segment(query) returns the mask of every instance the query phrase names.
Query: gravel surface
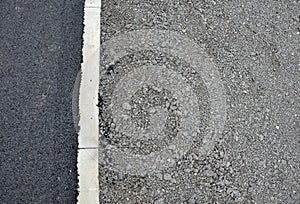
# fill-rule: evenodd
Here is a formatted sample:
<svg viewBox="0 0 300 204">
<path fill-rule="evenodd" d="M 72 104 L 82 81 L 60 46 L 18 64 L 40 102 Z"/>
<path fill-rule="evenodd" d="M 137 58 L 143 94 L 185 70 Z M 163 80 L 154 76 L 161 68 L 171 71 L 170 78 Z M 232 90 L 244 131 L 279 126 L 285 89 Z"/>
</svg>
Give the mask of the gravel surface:
<svg viewBox="0 0 300 204">
<path fill-rule="evenodd" d="M 102 4 L 101 23 L 101 34 L 102 52 L 100 91 L 100 147 L 105 150 L 100 152 L 100 203 L 285 203 L 300 203 L 299 182 L 299 109 L 299 82 L 300 4 L 296 1 L 170 1 L 147 0 L 141 1 L 126 1 L 104 0 Z M 169 148 L 171 154 L 163 152 Z M 195 45 L 188 44 L 190 39 Z M 201 59 L 203 63 L 196 60 Z"/>
</svg>

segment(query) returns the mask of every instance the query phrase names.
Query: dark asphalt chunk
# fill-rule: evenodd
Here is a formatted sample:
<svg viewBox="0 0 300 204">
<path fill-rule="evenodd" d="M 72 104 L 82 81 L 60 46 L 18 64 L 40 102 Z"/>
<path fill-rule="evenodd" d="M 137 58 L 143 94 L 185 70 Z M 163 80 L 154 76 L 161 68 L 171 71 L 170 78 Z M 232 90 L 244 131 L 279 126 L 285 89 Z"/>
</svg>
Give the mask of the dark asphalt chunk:
<svg viewBox="0 0 300 204">
<path fill-rule="evenodd" d="M 100 129 L 105 123 L 105 136 L 100 132 L 100 140 L 103 144 L 102 148 L 108 147 L 107 151 L 100 151 L 100 203 L 107 203 L 296 203 L 300 201 L 299 160 L 299 110 L 300 46 L 299 21 L 300 7 L 298 1 L 196 1 L 192 0 L 156 1 L 128 1 L 104 0 L 102 4 L 101 22 L 102 64 L 101 70 L 100 93 L 102 100 L 100 123 Z M 159 97 L 168 91 L 167 84 L 156 72 L 162 68 L 179 73 L 185 78 L 196 93 L 199 87 L 203 90 L 197 99 L 210 107 L 213 102 L 206 78 L 197 78 L 192 66 L 187 63 L 188 57 L 183 59 L 169 53 L 176 53 L 184 57 L 184 53 L 163 49 L 176 45 L 178 50 L 182 49 L 181 39 L 174 38 L 174 32 L 191 39 L 204 48 L 209 57 L 215 64 L 225 90 L 227 109 L 226 123 L 223 130 L 208 155 L 204 155 L 199 152 L 208 122 L 201 122 L 204 132 L 200 132 L 188 152 L 166 168 L 157 167 L 160 171 L 141 172 L 143 162 L 139 163 L 139 157 L 129 158 L 125 155 L 138 154 L 146 158 L 144 164 L 148 165 L 149 152 L 158 152 L 173 142 L 176 131 L 168 131 L 164 133 L 173 137 L 141 139 L 139 133 L 157 126 L 150 134 L 155 135 L 164 123 L 171 123 L 172 110 L 165 107 L 167 102 L 162 100 L 173 99 L 165 94 L 156 104 L 152 98 Z M 162 91 L 164 87 L 159 88 L 151 95 L 151 89 L 144 85 L 137 90 L 135 82 L 145 80 L 139 70 L 149 73 L 146 77 L 153 84 L 151 77 L 157 77 L 157 82 L 166 86 L 167 91 Z M 159 36 L 164 39 L 155 51 L 152 46 L 157 39 L 148 36 Z M 204 107 L 201 116 L 211 118 L 210 111 Z M 113 61 L 119 56 L 117 63 L 109 60 L 111 53 L 115 55 Z M 158 34 L 166 32 L 172 42 Z M 106 74 L 112 63 L 115 71 Z M 180 123 L 180 119 L 174 117 L 174 124 Z M 117 154 L 116 147 L 125 154 Z M 192 59 L 194 53 L 186 53 Z M 123 96 L 124 102 L 122 107 L 120 100 Z M 125 48 L 129 40 L 133 43 Z M 162 122 L 152 121 L 151 117 Z M 122 57 L 120 53 L 129 53 Z M 130 39 L 136 37 L 135 43 Z M 107 43 L 112 47 L 104 47 Z M 157 125 L 151 127 L 151 122 Z"/>
<path fill-rule="evenodd" d="M 75 1 L 1 1 L 0 6 L 1 11 L 0 36 L 1 47 L 0 52 L 0 86 L 1 100 L 0 113 L 1 117 L 0 122 L 0 137 L 1 149 L 0 172 L 1 176 L 0 183 L 0 203 L 75 203 L 77 182 L 76 168 L 77 138 L 73 124 L 71 107 L 72 91 L 76 75 L 80 69 L 82 36 L 83 0 Z"/>
</svg>

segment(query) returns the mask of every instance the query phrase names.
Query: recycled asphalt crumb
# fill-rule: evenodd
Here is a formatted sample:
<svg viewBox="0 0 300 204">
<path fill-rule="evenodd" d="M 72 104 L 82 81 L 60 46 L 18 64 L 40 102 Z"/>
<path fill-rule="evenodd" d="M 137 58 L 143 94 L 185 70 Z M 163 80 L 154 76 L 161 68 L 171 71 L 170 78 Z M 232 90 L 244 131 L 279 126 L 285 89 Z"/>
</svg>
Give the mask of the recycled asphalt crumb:
<svg viewBox="0 0 300 204">
<path fill-rule="evenodd" d="M 300 36 L 300 6 L 298 1 L 196 1 L 192 0 L 176 1 L 154 1 L 150 0 L 138 1 L 133 0 L 127 1 L 106 0 L 102 2 L 101 25 L 101 44 L 105 43 L 114 37 L 130 31 L 148 29 L 172 30 L 192 39 L 203 46 L 216 65 L 226 91 L 227 115 L 225 126 L 212 151 L 206 156 L 199 156 L 197 143 L 180 159 L 171 167 L 152 174 L 140 175 L 133 175 L 112 169 L 110 165 L 100 165 L 100 203 L 222 203 L 287 203 L 294 204 L 300 202 L 299 157 L 299 118 L 300 102 L 299 98 L 300 58 L 299 54 Z M 111 96 L 117 83 L 131 70 L 146 64 L 163 64 L 170 69 L 180 65 L 184 70 L 192 69 L 179 60 L 154 51 L 145 50 L 125 56 L 113 64 L 103 64 L 107 69 L 105 77 L 100 83 L 101 94 L 100 119 L 100 136 L 104 136 L 110 144 L 135 153 L 144 154 L 159 150 L 172 141 L 172 136 L 161 142 L 153 140 L 142 143 L 118 133 L 117 125 L 113 121 L 113 117 L 109 111 Z M 141 122 L 147 127 L 148 108 L 153 106 L 150 98 L 151 94 L 146 91 L 136 92 L 132 99 L 131 103 L 125 104 L 123 108 L 130 112 L 134 104 L 142 103 L 146 105 L 139 107 L 141 112 L 136 113 L 132 110 L 130 118 L 138 127 Z M 194 78 L 193 80 L 200 83 L 201 79 Z M 152 96 L 160 95 L 152 91 Z M 210 114 L 205 109 L 203 113 Z M 204 96 L 203 101 L 209 100 Z"/>
</svg>

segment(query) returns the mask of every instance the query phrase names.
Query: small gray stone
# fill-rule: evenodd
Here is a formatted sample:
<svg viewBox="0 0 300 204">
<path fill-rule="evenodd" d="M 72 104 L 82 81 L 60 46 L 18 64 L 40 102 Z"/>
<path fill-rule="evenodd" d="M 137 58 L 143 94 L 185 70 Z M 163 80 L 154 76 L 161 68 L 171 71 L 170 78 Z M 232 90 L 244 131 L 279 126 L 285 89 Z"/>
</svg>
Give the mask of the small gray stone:
<svg viewBox="0 0 300 204">
<path fill-rule="evenodd" d="M 126 110 L 131 110 L 131 105 L 129 103 L 125 102 L 125 104 L 124 102 L 122 107 Z"/>
<path fill-rule="evenodd" d="M 156 204 L 165 204 L 164 200 L 162 199 L 164 198 L 161 198 L 157 200 L 153 203 Z"/>
<path fill-rule="evenodd" d="M 165 175 L 164 173 L 164 179 L 167 180 L 171 180 L 172 178 L 170 174 L 166 173 Z"/>
</svg>

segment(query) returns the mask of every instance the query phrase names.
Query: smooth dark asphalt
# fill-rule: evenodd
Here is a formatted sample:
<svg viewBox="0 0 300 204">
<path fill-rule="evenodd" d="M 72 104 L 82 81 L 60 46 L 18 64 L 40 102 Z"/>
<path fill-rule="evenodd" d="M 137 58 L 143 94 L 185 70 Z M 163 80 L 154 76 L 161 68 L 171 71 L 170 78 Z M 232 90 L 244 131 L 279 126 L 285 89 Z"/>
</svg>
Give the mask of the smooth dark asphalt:
<svg viewBox="0 0 300 204">
<path fill-rule="evenodd" d="M 72 91 L 76 75 L 80 69 L 83 21 L 83 0 L 75 1 L 69 0 L 47 1 L 35 1 L 31 0 L 23 1 L 18 0 L 14 1 L 5 0 L 0 2 L 0 43 L 1 47 L 0 52 L 0 141 L 1 145 L 0 152 L 0 204 L 13 203 L 75 203 L 77 194 L 76 190 L 77 186 L 76 162 L 77 144 L 77 136 L 73 125 L 71 107 Z"/>
</svg>

